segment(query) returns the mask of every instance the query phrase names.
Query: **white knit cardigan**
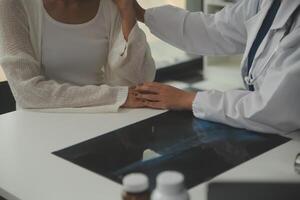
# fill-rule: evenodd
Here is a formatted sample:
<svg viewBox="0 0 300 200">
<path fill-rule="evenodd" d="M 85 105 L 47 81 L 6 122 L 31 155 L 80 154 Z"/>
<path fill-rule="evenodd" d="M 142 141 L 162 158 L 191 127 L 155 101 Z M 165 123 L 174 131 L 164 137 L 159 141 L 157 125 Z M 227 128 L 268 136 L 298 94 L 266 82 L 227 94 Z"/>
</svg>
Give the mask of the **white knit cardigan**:
<svg viewBox="0 0 300 200">
<path fill-rule="evenodd" d="M 125 40 L 122 32 L 121 23 L 121 19 L 118 11 L 112 0 L 100 0 L 104 7 L 104 13 L 107 29 L 109 32 L 109 53 L 107 65 L 104 68 L 103 73 L 104 77 L 103 84 L 99 86 L 93 85 L 79 86 L 68 83 L 60 83 L 54 80 L 47 80 L 44 74 L 41 61 L 42 21 L 44 13 L 42 0 L 0 0 L 0 64 L 3 69 L 19 107 L 26 109 L 44 109 L 41 111 L 60 112 L 116 112 L 122 104 L 126 101 L 128 92 L 128 86 L 136 85 L 145 81 L 153 81 L 155 74 L 155 67 L 144 32 L 136 25 L 131 32 L 127 43 Z"/>
</svg>

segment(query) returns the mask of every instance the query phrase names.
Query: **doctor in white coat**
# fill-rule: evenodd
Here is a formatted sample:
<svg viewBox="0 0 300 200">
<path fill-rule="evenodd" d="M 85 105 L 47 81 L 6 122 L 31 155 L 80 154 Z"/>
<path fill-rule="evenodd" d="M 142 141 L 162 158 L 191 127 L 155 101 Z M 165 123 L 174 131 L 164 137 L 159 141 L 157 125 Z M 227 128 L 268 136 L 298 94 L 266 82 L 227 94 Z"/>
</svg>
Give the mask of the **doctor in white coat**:
<svg viewBox="0 0 300 200">
<path fill-rule="evenodd" d="M 159 109 L 192 110 L 196 117 L 222 123 L 236 127 L 243 128 L 260 132 L 280 134 L 287 134 L 300 130 L 300 124 L 300 17 L 299 0 L 241 0 L 234 5 L 228 7 L 213 15 L 208 15 L 201 12 L 195 13 L 171 6 L 158 7 L 145 10 L 136 3 L 136 12 L 140 21 L 144 22 L 150 29 L 152 33 L 161 39 L 189 53 L 204 55 L 225 55 L 244 54 L 243 60 L 241 64 L 241 74 L 245 82 L 245 90 L 232 90 L 224 92 L 214 90 L 195 93 L 183 91 L 160 83 L 146 83 L 137 87 L 137 97 L 144 100 L 145 106 Z"/>
</svg>

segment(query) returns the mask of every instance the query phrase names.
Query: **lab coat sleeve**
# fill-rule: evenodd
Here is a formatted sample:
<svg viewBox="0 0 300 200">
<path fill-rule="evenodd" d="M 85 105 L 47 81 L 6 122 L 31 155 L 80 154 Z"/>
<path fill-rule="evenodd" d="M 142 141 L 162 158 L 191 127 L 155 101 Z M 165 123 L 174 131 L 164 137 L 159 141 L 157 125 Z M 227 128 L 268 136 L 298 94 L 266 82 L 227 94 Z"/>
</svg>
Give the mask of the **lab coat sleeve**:
<svg viewBox="0 0 300 200">
<path fill-rule="evenodd" d="M 274 62 L 274 65 L 270 67 L 259 90 L 254 92 L 238 90 L 234 90 L 223 92 L 213 90 L 211 91 L 199 92 L 193 104 L 193 111 L 195 116 L 202 119 L 214 121 L 237 127 L 265 133 L 286 134 L 296 131 L 300 129 L 300 106 L 299 102 L 300 96 L 300 51 L 298 46 L 294 48 L 286 49 L 284 54 L 277 58 L 278 62 Z"/>
<path fill-rule="evenodd" d="M 228 6 L 216 14 L 205 14 L 201 12 L 191 12 L 170 5 L 148 9 L 145 15 L 145 23 L 150 29 L 152 33 L 161 39 L 189 53 L 204 55 L 226 55 L 244 53 L 247 37 L 246 28 L 244 23 L 251 15 L 252 8 L 257 1 L 242 0 L 232 6 Z"/>
</svg>

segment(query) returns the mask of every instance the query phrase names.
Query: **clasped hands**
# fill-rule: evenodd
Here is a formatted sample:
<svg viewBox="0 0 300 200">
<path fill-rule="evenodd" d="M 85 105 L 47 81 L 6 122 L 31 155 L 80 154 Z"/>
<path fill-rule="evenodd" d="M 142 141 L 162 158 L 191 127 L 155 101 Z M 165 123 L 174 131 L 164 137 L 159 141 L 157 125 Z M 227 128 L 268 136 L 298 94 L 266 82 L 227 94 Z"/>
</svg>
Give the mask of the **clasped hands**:
<svg viewBox="0 0 300 200">
<path fill-rule="evenodd" d="M 179 110 L 192 110 L 192 105 L 196 95 L 196 93 L 182 90 L 176 88 L 171 86 L 159 83 L 151 82 L 150 83 L 146 83 L 130 88 L 127 100 L 123 107 L 128 108 L 151 108 L 158 109 Z"/>
</svg>

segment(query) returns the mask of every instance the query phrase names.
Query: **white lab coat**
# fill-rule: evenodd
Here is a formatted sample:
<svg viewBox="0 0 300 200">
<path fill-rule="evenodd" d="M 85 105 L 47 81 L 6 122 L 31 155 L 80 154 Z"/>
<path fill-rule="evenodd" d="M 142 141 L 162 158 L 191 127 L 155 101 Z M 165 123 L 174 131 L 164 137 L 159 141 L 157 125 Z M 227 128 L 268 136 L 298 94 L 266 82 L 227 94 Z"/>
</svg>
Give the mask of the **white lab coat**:
<svg viewBox="0 0 300 200">
<path fill-rule="evenodd" d="M 253 84 L 255 88 L 254 92 L 246 90 L 232 90 L 224 92 L 213 90 L 198 93 L 193 106 L 194 115 L 199 118 L 223 123 L 236 127 L 267 133 L 286 134 L 300 130 L 300 14 L 299 14 L 291 31 L 287 36 L 283 37 L 286 30 L 286 25 L 292 13 L 300 4 L 300 0 L 282 0 L 282 4 L 273 23 L 270 31 L 261 45 L 256 54 L 251 72 Z M 171 6 L 165 6 L 146 10 L 145 23 L 150 28 L 151 32 L 163 40 L 187 52 L 202 55 L 231 55 L 244 53 L 241 69 L 243 78 L 247 77 L 247 59 L 249 51 L 267 12 L 273 1 L 269 0 L 242 0 L 232 6 L 227 7 L 215 15 L 207 15 L 203 13 L 193 13 Z"/>
</svg>

